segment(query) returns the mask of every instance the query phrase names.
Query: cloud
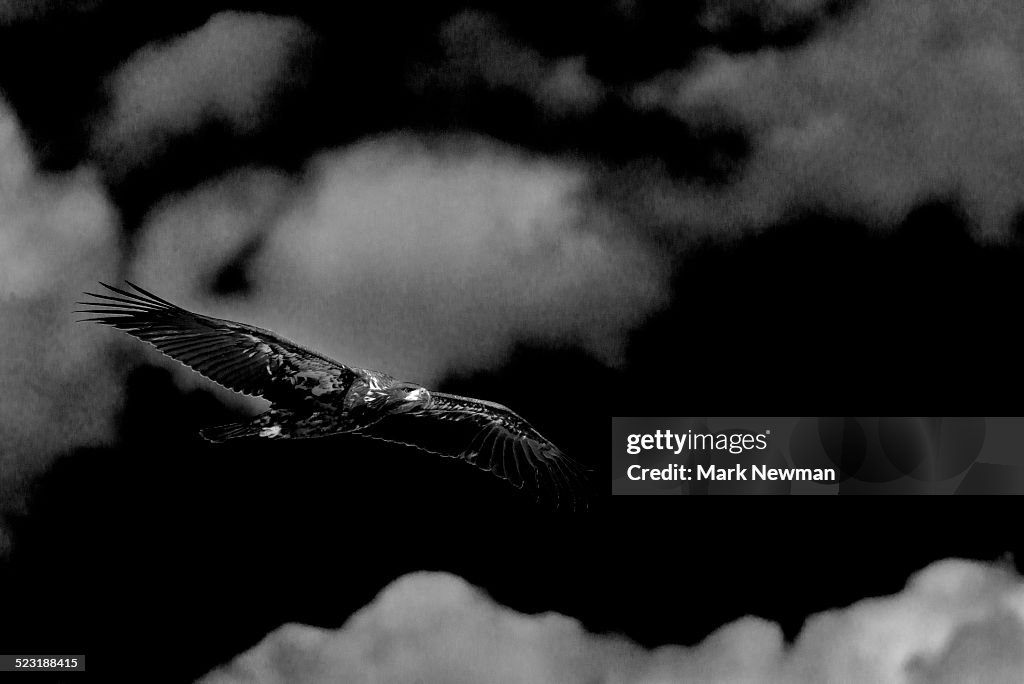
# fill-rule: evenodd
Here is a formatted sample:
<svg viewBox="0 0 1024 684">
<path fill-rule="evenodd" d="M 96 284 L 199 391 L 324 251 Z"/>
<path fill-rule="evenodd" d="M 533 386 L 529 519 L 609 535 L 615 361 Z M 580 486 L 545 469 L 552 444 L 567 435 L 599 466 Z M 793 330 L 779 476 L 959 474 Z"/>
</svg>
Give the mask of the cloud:
<svg viewBox="0 0 1024 684">
<path fill-rule="evenodd" d="M 80 292 L 94 284 L 97 278 L 113 277 L 120 257 L 116 215 L 93 171 L 85 168 L 62 174 L 42 174 L 37 170 L 16 118 L 0 100 L 0 350 L 0 443 L 0 514 L 18 506 L 25 481 L 45 468 L 55 456 L 76 446 L 105 443 L 111 437 L 113 418 L 119 399 L 116 380 L 102 349 L 100 329 L 76 325 L 70 311 Z"/>
<path fill-rule="evenodd" d="M 986 682 L 1008 682 L 1019 680 L 1024 670 L 1024 623 L 1010 611 L 994 614 L 990 619 L 966 624 L 957 629 L 939 656 L 915 660 L 908 668 L 911 682 L 925 684 L 982 684 Z M 984 668 L 976 667 L 979 661 L 986 663 Z"/>
<path fill-rule="evenodd" d="M 768 31 L 777 31 L 811 21 L 819 20 L 830 11 L 843 4 L 841 0 L 719 0 L 706 6 L 700 20 L 702 25 L 715 32 L 725 32 L 736 28 L 737 23 L 754 19 L 759 26 Z"/>
<path fill-rule="evenodd" d="M 417 90 L 437 88 L 459 91 L 472 86 L 484 86 L 490 89 L 509 89 L 527 95 L 541 108 L 554 115 L 578 114 L 589 111 L 598 105 L 606 94 L 603 84 L 587 72 L 585 56 L 550 58 L 508 36 L 497 19 L 492 15 L 475 11 L 465 11 L 454 16 L 441 27 L 439 37 L 446 56 L 440 64 L 420 69 L 412 81 Z"/>
<path fill-rule="evenodd" d="M 46 18 L 56 15 L 64 15 L 88 12 L 99 6 L 104 0 L 0 0 L 0 26 L 7 24 L 13 24 Z"/>
<path fill-rule="evenodd" d="M 588 172 L 573 165 L 521 155 L 508 148 L 478 139 L 431 141 L 398 134 L 325 154 L 312 161 L 301 180 L 290 181 L 268 172 L 249 171 L 213 183 L 156 211 L 140 234 L 133 271 L 137 279 L 159 293 L 216 314 L 257 323 L 354 365 L 379 369 L 425 384 L 439 379 L 447 372 L 499 363 L 514 342 L 529 339 L 583 346 L 612 363 L 619 358 L 626 333 L 658 302 L 665 274 L 662 263 L 580 198 Z M 247 245 L 255 245 L 246 270 L 254 289 L 243 301 L 211 297 L 206 294 L 217 270 Z"/>
<path fill-rule="evenodd" d="M 634 89 L 633 102 L 640 108 L 667 112 L 689 123 L 731 127 L 746 132 L 752 143 L 752 153 L 729 185 L 711 188 L 652 177 L 654 200 L 644 206 L 661 220 L 718 230 L 773 223 L 800 209 L 826 208 L 878 222 L 897 222 L 919 201 L 935 196 L 958 196 L 973 220 L 988 234 L 1000 234 L 1019 209 L 1024 191 L 1024 148 L 1020 135 L 1024 114 L 1024 15 L 1020 4 L 1002 0 L 976 2 L 913 0 L 896 4 L 877 0 L 860 4 L 795 48 L 731 54 L 708 48 L 691 68 L 666 72 Z M 774 6 L 805 5 L 813 10 L 821 3 L 769 3 Z"/>
<path fill-rule="evenodd" d="M 745 618 L 721 628 L 695 647 L 667 646 L 648 651 L 622 638 L 587 633 L 577 621 L 557 614 L 525 615 L 501 606 L 454 575 L 418 572 L 398 579 L 337 631 L 294 625 L 283 626 L 227 666 L 200 679 L 201 684 L 272 684 L 335 682 L 395 682 L 450 683 L 489 682 L 656 684 L 753 684 L 874 682 L 880 684 L 915 684 L 919 682 L 985 682 L 995 684 L 1019 681 L 1024 639 L 1024 582 L 1007 571 L 979 563 L 951 560 L 938 563 L 915 575 L 901 594 L 873 599 L 811 617 L 793 646 L 786 646 L 779 626 L 756 618 Z"/>
<path fill-rule="evenodd" d="M 202 27 L 163 43 L 149 45 L 134 54 L 111 76 L 108 86 L 111 100 L 108 113 L 97 127 L 92 146 L 111 168 L 123 172 L 161 152 L 175 139 L 193 132 L 206 123 L 218 123 L 237 135 L 252 134 L 272 116 L 275 97 L 285 89 L 298 86 L 304 77 L 299 60 L 311 46 L 311 33 L 298 19 L 224 11 L 211 17 Z"/>
</svg>

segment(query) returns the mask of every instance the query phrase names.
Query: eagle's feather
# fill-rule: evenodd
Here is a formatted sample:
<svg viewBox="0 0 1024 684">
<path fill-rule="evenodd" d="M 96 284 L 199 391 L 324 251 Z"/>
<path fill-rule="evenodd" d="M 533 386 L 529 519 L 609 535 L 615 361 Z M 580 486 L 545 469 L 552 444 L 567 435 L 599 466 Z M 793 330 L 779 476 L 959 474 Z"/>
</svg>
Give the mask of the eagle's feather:
<svg viewBox="0 0 1024 684">
<path fill-rule="evenodd" d="M 87 320 L 114 327 L 150 344 L 163 353 L 222 386 L 245 395 L 286 400 L 289 396 L 306 391 L 347 391 L 358 371 L 261 328 L 194 313 L 177 306 L 129 282 L 132 292 L 99 283 L 118 296 L 84 293 L 99 300 L 77 303 L 87 307 L 76 312 L 95 315 Z"/>
</svg>

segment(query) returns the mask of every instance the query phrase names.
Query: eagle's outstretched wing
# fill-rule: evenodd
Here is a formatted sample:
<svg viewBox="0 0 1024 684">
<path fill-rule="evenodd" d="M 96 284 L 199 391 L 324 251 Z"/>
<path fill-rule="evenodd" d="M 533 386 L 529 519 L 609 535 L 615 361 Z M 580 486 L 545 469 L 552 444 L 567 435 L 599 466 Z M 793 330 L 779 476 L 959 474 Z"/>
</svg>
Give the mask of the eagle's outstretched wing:
<svg viewBox="0 0 1024 684">
<path fill-rule="evenodd" d="M 251 396 L 263 396 L 272 400 L 347 389 L 358 375 L 354 370 L 331 359 L 258 327 L 194 313 L 179 307 L 129 282 L 134 292 L 99 283 L 115 294 L 84 293 L 95 299 L 77 303 L 84 308 L 75 312 L 96 315 L 85 319 L 116 328 L 150 344 L 160 351 L 226 388 Z"/>
<path fill-rule="evenodd" d="M 427 408 L 390 416 L 355 433 L 370 438 L 409 446 L 441 456 L 462 459 L 505 480 L 520 489 L 527 487 L 539 491 L 553 491 L 557 503 L 566 502 L 573 507 L 583 502 L 584 485 L 588 469 L 564 454 L 525 420 L 503 405 L 482 400 L 431 391 L 432 401 Z"/>
</svg>

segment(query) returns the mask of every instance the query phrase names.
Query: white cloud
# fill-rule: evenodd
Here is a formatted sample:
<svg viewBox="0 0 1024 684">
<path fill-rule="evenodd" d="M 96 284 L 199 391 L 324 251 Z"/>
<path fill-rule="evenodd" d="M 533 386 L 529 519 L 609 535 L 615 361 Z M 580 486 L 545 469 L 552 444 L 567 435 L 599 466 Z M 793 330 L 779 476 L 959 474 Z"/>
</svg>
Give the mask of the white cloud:
<svg viewBox="0 0 1024 684">
<path fill-rule="evenodd" d="M 160 152 L 174 139 L 192 132 L 207 122 L 218 122 L 241 136 L 259 129 L 272 114 L 275 94 L 301 80 L 298 58 L 311 46 L 311 38 L 307 28 L 298 19 L 224 11 L 212 17 L 202 26 L 184 35 L 160 44 L 148 45 L 132 56 L 109 80 L 111 101 L 109 112 L 98 127 L 93 143 L 100 155 L 114 169 L 122 172 Z"/>
<path fill-rule="evenodd" d="M 708 49 L 691 69 L 666 73 L 635 89 L 635 100 L 640 107 L 662 108 L 689 122 L 735 125 L 751 133 L 753 149 L 747 165 L 732 185 L 712 190 L 664 181 L 650 207 L 660 218 L 719 230 L 774 222 L 798 209 L 823 207 L 886 222 L 898 221 L 916 202 L 933 195 L 960 197 L 972 218 L 990 234 L 1002 232 L 1024 198 L 1024 146 L 1020 133 L 1024 119 L 1024 11 L 1018 3 L 1001 0 L 977 2 L 916 0 L 894 3 L 872 0 L 850 11 L 839 21 L 824 26 L 805 44 L 786 50 L 764 49 L 753 53 L 729 54 Z"/>
<path fill-rule="evenodd" d="M 843 684 L 850 682 L 897 684 L 937 681 L 1019 683 L 1024 639 L 1024 582 L 1007 571 L 967 561 L 943 561 L 917 574 L 899 595 L 868 600 L 810 618 L 795 644 L 787 648 L 777 625 L 750 617 L 725 626 L 694 647 L 664 646 L 650 652 L 623 639 L 587 633 L 577 621 L 556 614 L 524 615 L 501 606 L 455 576 L 439 573 L 417 573 L 398 579 L 336 632 L 291 624 L 278 629 L 234 662 L 200 680 L 202 684 L 272 684 L 345 682 L 495 683 L 568 684 L 600 681 L 612 684 Z"/>
<path fill-rule="evenodd" d="M 113 276 L 120 256 L 116 217 L 95 175 L 89 168 L 52 176 L 38 172 L 18 124 L 10 110 L 0 100 L 0 350 L 0 446 L 0 500 L 7 506 L 16 505 L 25 480 L 44 469 L 53 457 L 76 446 L 102 443 L 110 438 L 119 397 L 114 376 L 103 353 L 100 329 L 76 324 L 71 311 L 82 289 L 90 289 L 97 279 Z"/>
<path fill-rule="evenodd" d="M 133 270 L 137 279 L 157 292 L 220 315 L 257 323 L 354 365 L 380 369 L 411 380 L 431 383 L 452 369 L 468 369 L 498 362 L 516 340 L 531 339 L 581 344 L 611 362 L 619 358 L 625 334 L 657 303 L 664 273 L 659 258 L 647 254 L 633 239 L 616 234 L 608 218 L 588 208 L 577 195 L 588 180 L 584 168 L 522 156 L 506 148 L 478 140 L 431 142 L 397 135 L 322 155 L 311 163 L 301 183 L 255 171 L 218 182 L 165 206 L 143 229 Z M 243 301 L 204 301 L 202 292 L 220 265 L 256 234 L 262 240 L 249 268 L 255 291 Z"/>
</svg>

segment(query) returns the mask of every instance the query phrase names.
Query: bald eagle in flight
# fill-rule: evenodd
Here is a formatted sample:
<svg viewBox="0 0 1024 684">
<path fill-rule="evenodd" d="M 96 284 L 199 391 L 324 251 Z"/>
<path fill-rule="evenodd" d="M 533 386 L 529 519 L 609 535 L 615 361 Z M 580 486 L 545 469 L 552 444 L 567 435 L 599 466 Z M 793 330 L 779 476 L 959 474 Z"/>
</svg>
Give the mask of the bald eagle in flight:
<svg viewBox="0 0 1024 684">
<path fill-rule="evenodd" d="M 414 383 L 400 381 L 380 371 L 350 367 L 258 327 L 189 312 L 129 282 L 130 291 L 99 283 L 113 294 L 84 293 L 94 300 L 81 302 L 75 313 L 94 315 L 84 320 L 114 327 L 152 345 L 162 353 L 232 391 L 269 400 L 271 408 L 249 420 L 205 429 L 200 434 L 211 442 L 250 437 L 284 440 L 351 434 L 412 447 L 436 455 L 461 459 L 510 482 L 514 487 L 552 491 L 557 504 L 564 496 L 574 507 L 585 468 L 567 456 L 516 413 L 498 403 L 432 391 Z"/>
</svg>

